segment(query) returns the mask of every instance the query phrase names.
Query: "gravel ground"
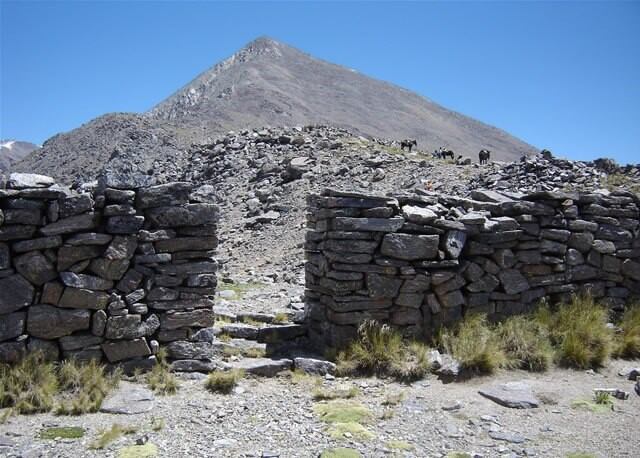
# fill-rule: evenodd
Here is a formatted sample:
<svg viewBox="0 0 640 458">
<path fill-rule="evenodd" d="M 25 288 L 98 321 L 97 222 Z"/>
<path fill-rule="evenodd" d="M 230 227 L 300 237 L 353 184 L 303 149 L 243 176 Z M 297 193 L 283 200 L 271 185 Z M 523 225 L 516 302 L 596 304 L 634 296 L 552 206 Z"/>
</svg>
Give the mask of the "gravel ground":
<svg viewBox="0 0 640 458">
<path fill-rule="evenodd" d="M 440 457 L 456 450 L 485 457 L 518 456 L 565 457 L 571 453 L 584 452 L 599 457 L 636 457 L 640 448 L 640 397 L 633 392 L 633 383 L 616 374 L 624 366 L 638 366 L 640 362 L 614 361 L 600 373 L 557 369 L 543 374 L 510 371 L 462 382 L 445 384 L 431 376 L 410 386 L 372 378 L 324 380 L 325 388 L 345 384 L 358 386 L 361 392 L 350 402 L 361 403 L 374 414 L 365 426 L 374 436 L 368 441 L 360 441 L 347 437 L 334 440 L 313 410 L 317 402 L 312 399 L 314 380 L 293 378 L 288 374 L 272 379 L 245 378 L 231 395 L 212 394 L 204 389 L 202 380 L 182 380 L 178 395 L 157 398 L 155 407 L 149 414 L 121 415 L 100 413 L 74 417 L 61 417 L 48 414 L 12 417 L 0 427 L 0 443 L 8 440 L 15 443 L 12 448 L 0 447 L 0 456 L 44 456 L 48 457 L 117 456 L 120 449 L 144 435 L 158 447 L 160 457 L 255 457 L 268 456 L 291 457 L 316 457 L 325 449 L 338 446 L 356 449 L 365 457 L 397 456 L 414 457 Z M 503 407 L 479 395 L 477 390 L 484 385 L 526 379 L 542 403 L 538 409 L 519 410 Z M 614 400 L 613 410 L 598 413 L 571 405 L 577 400 L 589 399 L 595 387 L 616 387 L 632 392 L 629 400 Z M 89 446 L 101 429 L 108 428 L 115 423 L 139 426 L 139 432 L 122 437 L 102 451 L 89 450 Z M 37 437 L 42 429 L 51 426 L 80 426 L 86 429 L 85 437 L 74 440 L 42 440 Z M 513 439 L 523 439 L 522 444 L 492 439 L 488 431 L 514 434 Z M 384 406 L 385 400 L 401 392 L 402 400 L 395 405 Z M 165 426 L 161 431 L 151 431 L 153 419 L 162 419 Z"/>
</svg>

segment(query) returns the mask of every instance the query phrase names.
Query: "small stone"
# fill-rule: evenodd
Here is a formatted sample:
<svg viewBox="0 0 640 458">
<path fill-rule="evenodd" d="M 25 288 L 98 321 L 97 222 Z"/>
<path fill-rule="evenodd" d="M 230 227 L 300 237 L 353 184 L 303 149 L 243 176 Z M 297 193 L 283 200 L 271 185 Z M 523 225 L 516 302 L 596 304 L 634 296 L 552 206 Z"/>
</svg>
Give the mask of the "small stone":
<svg viewBox="0 0 640 458">
<path fill-rule="evenodd" d="M 71 272 L 61 272 L 60 277 L 62 281 L 66 286 L 81 289 L 99 290 L 104 291 L 113 288 L 113 281 L 107 280 L 102 278 L 84 274 L 78 274 Z"/>
</svg>

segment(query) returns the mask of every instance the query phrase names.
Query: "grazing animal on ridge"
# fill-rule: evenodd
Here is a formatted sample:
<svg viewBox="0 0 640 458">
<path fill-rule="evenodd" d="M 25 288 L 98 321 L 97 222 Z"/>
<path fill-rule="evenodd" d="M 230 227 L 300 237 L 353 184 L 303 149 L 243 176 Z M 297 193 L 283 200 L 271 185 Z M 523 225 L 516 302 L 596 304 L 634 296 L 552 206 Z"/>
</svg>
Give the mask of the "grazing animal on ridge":
<svg viewBox="0 0 640 458">
<path fill-rule="evenodd" d="M 447 150 L 443 149 L 441 152 L 441 158 L 444 159 L 448 158 L 448 157 L 452 160 L 454 160 L 454 153 L 451 149 Z"/>
<path fill-rule="evenodd" d="M 411 152 L 413 146 L 416 146 L 417 148 L 417 140 L 413 139 L 407 139 L 401 141 L 401 149 L 402 151 L 406 148 L 404 147 L 408 148 L 409 152 Z"/>
<path fill-rule="evenodd" d="M 492 153 L 488 150 L 484 149 L 482 149 L 478 154 L 480 164 L 487 164 L 490 159 L 490 154 Z"/>
</svg>

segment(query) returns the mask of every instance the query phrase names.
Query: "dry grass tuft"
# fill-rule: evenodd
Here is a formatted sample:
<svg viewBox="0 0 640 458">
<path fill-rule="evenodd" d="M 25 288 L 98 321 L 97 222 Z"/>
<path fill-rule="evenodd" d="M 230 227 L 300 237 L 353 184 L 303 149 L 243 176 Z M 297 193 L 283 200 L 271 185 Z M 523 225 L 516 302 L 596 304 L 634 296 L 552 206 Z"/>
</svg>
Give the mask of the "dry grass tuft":
<svg viewBox="0 0 640 458">
<path fill-rule="evenodd" d="M 596 303 L 592 297 L 583 295 L 584 296 L 574 296 L 569 304 L 561 304 L 555 312 L 546 307 L 540 308 L 535 315 L 535 319 L 548 329 L 552 344 L 557 348 L 558 360 L 564 366 L 582 369 L 602 367 L 611 353 L 613 337 L 612 332 L 607 326 L 608 318 L 608 313 L 607 309 Z"/>
<path fill-rule="evenodd" d="M 504 322 L 498 325 L 496 332 L 506 356 L 506 367 L 513 368 L 519 368 L 532 371 L 545 371 L 552 365 L 554 354 L 546 328 L 536 321 L 526 316 L 515 316 L 509 318 Z"/>
<path fill-rule="evenodd" d="M 233 369 L 235 370 L 225 371 L 217 370 L 210 373 L 205 382 L 205 388 L 212 392 L 217 393 L 229 394 L 237 384 L 244 376 L 244 371 Z"/>
<path fill-rule="evenodd" d="M 91 412 L 97 412 L 107 394 L 118 385 L 120 373 L 106 374 L 104 366 L 92 360 L 86 363 L 80 363 L 75 360 L 69 360 L 61 363 L 58 374 L 59 378 L 60 388 L 63 392 L 63 398 L 56 409 L 56 414 L 63 415 L 78 415 Z"/>
<path fill-rule="evenodd" d="M 430 368 L 427 348 L 422 344 L 417 342 L 405 343 L 401 334 L 389 326 L 380 324 L 373 320 L 365 320 L 358 329 L 358 339 L 351 344 L 346 350 L 338 354 L 337 360 L 338 364 L 337 373 L 344 376 L 361 374 L 393 377 L 401 381 L 408 382 L 422 378 L 427 374 Z"/>
<path fill-rule="evenodd" d="M 486 315 L 468 315 L 451 330 L 446 329 L 441 331 L 438 339 L 444 350 L 460 362 L 461 368 L 471 373 L 490 374 L 506 363 L 506 357 L 499 339 L 494 331 L 486 321 Z"/>
<path fill-rule="evenodd" d="M 617 336 L 616 343 L 615 355 L 619 357 L 631 359 L 640 358 L 640 304 L 634 304 L 625 312 L 619 326 L 621 328 L 621 332 L 619 336 Z"/>
<path fill-rule="evenodd" d="M 150 389 L 154 391 L 154 393 L 162 395 L 171 395 L 176 393 L 179 387 L 178 379 L 176 377 L 171 371 L 166 359 L 166 349 L 160 348 L 156 354 L 157 362 L 147 376 L 147 383 Z"/>
<path fill-rule="evenodd" d="M 0 408 L 10 408 L 10 412 L 25 414 L 30 414 L 49 411 L 55 406 L 55 396 L 58 390 L 58 382 L 55 367 L 52 363 L 46 362 L 42 353 L 35 352 L 28 355 L 20 362 L 12 366 L 6 365 L 0 365 Z"/>
<path fill-rule="evenodd" d="M 106 448 L 110 444 L 115 441 L 119 438 L 124 435 L 128 435 L 136 433 L 138 430 L 138 428 L 134 426 L 117 424 L 113 424 L 109 429 L 101 431 L 95 441 L 91 443 L 89 447 L 92 449 L 98 450 Z"/>
</svg>

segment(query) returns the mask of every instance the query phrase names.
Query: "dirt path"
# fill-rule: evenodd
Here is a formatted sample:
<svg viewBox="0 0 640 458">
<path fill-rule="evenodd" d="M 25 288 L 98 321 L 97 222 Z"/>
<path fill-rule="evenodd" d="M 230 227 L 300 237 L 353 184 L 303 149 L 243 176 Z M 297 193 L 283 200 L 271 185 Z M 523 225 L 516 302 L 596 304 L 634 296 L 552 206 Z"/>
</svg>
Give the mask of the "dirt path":
<svg viewBox="0 0 640 458">
<path fill-rule="evenodd" d="M 365 457 L 399 456 L 414 457 L 440 457 L 456 451 L 484 457 L 514 456 L 566 457 L 579 452 L 598 457 L 636 457 L 640 448 L 640 397 L 633 392 L 633 383 L 616 374 L 624 366 L 640 366 L 640 362 L 614 361 L 599 374 L 557 369 L 542 375 L 511 371 L 458 383 L 445 384 L 431 376 L 410 386 L 374 379 L 324 380 L 322 385 L 329 390 L 339 385 L 358 386 L 359 394 L 347 402 L 369 410 L 371 416 L 361 422 L 370 437 L 366 440 L 358 439 L 358 431 L 347 430 L 338 438 L 332 438 L 328 426 L 319 419 L 313 407 L 327 403 L 313 401 L 314 379 L 285 376 L 272 379 L 245 378 L 231 395 L 211 394 L 204 389 L 202 380 L 182 380 L 179 392 L 175 396 L 157 398 L 155 408 L 148 413 L 134 415 L 92 414 L 79 417 L 58 417 L 51 414 L 12 417 L 0 427 L 0 442 L 14 443 L 9 447 L 0 447 L 0 456 L 43 456 L 47 457 L 118 456 L 118 451 L 145 435 L 157 448 L 161 457 L 201 456 L 206 457 L 315 457 L 328 448 L 341 446 L 356 449 Z M 539 408 L 522 410 L 503 407 L 479 395 L 477 390 L 485 385 L 526 379 L 542 403 Z M 628 401 L 614 400 L 613 409 L 599 412 L 573 405 L 577 401 L 590 399 L 595 387 L 616 387 L 632 392 Z M 96 451 L 88 449 L 101 429 L 110 428 L 115 423 L 138 426 L 138 433 L 121 437 L 104 450 Z M 40 431 L 50 426 L 81 426 L 87 431 L 81 439 L 45 440 L 38 438 Z M 161 418 L 164 428 L 154 432 L 150 425 Z"/>
</svg>

